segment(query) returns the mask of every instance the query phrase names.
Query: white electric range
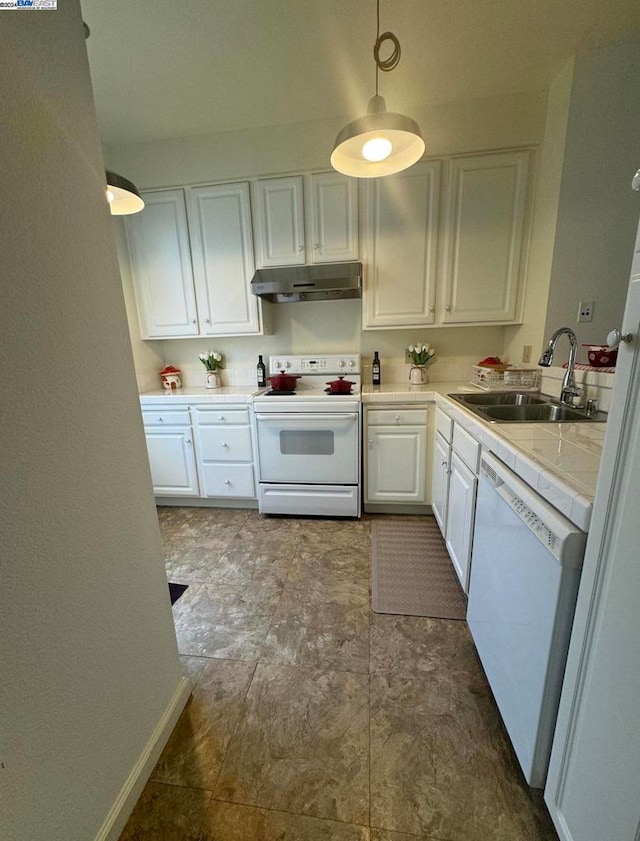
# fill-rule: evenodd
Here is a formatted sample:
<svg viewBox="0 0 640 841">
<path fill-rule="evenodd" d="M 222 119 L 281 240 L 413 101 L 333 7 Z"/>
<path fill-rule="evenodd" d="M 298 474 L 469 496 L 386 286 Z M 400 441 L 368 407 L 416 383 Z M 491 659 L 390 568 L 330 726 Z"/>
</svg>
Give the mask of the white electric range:
<svg viewBox="0 0 640 841">
<path fill-rule="evenodd" d="M 267 391 L 253 399 L 257 431 L 259 484 L 258 499 L 260 512 L 267 514 L 308 515 L 359 517 L 361 512 L 361 494 L 360 439 L 361 433 L 360 354 L 289 355 L 282 354 L 269 357 L 269 377 L 282 372 L 299 375 L 294 392 Z M 341 376 L 352 382 L 351 394 L 327 394 L 328 382 Z"/>
</svg>

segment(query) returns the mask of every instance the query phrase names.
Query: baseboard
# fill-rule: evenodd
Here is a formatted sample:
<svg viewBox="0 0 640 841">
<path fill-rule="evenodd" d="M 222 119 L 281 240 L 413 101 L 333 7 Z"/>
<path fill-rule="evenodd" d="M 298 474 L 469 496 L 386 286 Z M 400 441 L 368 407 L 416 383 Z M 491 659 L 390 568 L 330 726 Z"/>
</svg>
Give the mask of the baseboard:
<svg viewBox="0 0 640 841">
<path fill-rule="evenodd" d="M 170 701 L 139 758 L 129 775 L 96 836 L 94 841 L 117 841 L 159 758 L 191 694 L 191 682 L 183 675 Z"/>
<path fill-rule="evenodd" d="M 365 513 L 424 515 L 432 515 L 432 510 L 431 505 L 383 503 L 368 503 L 364 502 L 364 509 Z"/>
<path fill-rule="evenodd" d="M 204 507 L 227 508 L 258 509 L 258 504 L 257 499 L 242 498 L 238 499 L 230 499 L 218 497 L 209 497 L 205 498 L 197 497 L 172 497 L 156 496 L 155 499 L 156 506 Z"/>
</svg>

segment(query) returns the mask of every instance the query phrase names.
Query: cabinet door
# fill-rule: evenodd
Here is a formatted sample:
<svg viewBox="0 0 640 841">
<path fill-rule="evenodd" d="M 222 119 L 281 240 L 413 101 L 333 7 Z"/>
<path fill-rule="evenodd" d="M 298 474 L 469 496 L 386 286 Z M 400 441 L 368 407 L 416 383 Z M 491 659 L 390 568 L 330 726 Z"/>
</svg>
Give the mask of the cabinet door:
<svg viewBox="0 0 640 841">
<path fill-rule="evenodd" d="M 477 479 L 474 475 L 454 451 L 451 456 L 451 468 L 449 478 L 449 487 L 446 524 L 446 546 L 454 567 L 464 591 L 468 593 L 469 580 L 477 485 Z"/>
<path fill-rule="evenodd" d="M 488 154 L 450 160 L 445 220 L 443 323 L 492 322 L 511 322 L 517 318 L 522 276 L 524 271 L 523 246 L 527 195 L 528 151 Z"/>
<path fill-rule="evenodd" d="M 249 192 L 248 182 L 196 188 L 187 191 L 192 250 L 201 332 L 206 335 L 224 335 L 255 334 L 261 332 L 259 299 L 250 292 L 250 284 L 254 271 Z"/>
<path fill-rule="evenodd" d="M 334 172 L 314 174 L 310 176 L 311 196 L 309 204 L 309 231 L 312 248 L 311 258 L 314 263 L 319 263 L 357 260 L 359 256 L 358 227 L 358 191 L 357 180 Z"/>
<path fill-rule="evenodd" d="M 393 502 L 413 504 L 424 504 L 426 500 L 425 490 L 426 452 L 426 442 L 427 432 L 425 426 L 369 426 L 367 433 L 367 502 Z"/>
<path fill-rule="evenodd" d="M 184 194 L 181 189 L 144 193 L 145 212 L 125 217 L 124 222 L 129 245 L 132 272 L 141 327 L 142 338 L 160 338 L 198 335 L 198 324 Z"/>
<path fill-rule="evenodd" d="M 304 264 L 306 262 L 304 241 L 303 191 L 302 175 L 280 178 L 259 180 L 256 185 L 257 204 L 256 215 L 258 238 L 258 262 L 261 267 L 273 267 Z"/>
<path fill-rule="evenodd" d="M 447 533 L 446 525 L 447 509 L 447 501 L 449 489 L 449 477 L 451 453 L 451 447 L 438 432 L 435 437 L 434 448 L 434 456 L 432 480 L 432 511 L 443 535 L 446 539 Z"/>
<path fill-rule="evenodd" d="M 145 428 L 145 433 L 155 496 L 198 496 L 199 492 L 194 453 L 190 428 Z"/>
<path fill-rule="evenodd" d="M 433 323 L 435 316 L 435 284 L 437 260 L 437 228 L 440 181 L 440 163 L 435 161 L 417 164 L 401 174 L 373 180 L 368 186 L 365 247 L 365 284 L 363 292 L 363 328 L 421 327 Z"/>
</svg>

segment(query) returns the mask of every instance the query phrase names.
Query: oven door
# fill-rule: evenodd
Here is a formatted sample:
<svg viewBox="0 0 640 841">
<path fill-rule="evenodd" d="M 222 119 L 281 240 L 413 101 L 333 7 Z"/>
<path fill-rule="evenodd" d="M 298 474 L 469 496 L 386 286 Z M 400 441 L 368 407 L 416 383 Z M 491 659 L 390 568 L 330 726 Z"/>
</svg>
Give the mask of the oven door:
<svg viewBox="0 0 640 841">
<path fill-rule="evenodd" d="M 256 413 L 259 456 L 259 474 L 261 482 L 274 483 L 317 484 L 357 484 L 359 465 L 359 412 L 309 413 Z"/>
</svg>

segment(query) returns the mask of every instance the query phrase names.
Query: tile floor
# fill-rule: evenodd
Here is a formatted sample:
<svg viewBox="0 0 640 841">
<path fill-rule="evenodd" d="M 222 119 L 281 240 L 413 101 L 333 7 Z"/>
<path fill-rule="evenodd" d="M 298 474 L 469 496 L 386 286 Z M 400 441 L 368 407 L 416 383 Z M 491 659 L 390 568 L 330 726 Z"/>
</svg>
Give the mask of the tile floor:
<svg viewBox="0 0 640 841">
<path fill-rule="evenodd" d="M 464 622 L 373 614 L 369 607 L 370 516 L 358 521 L 264 518 L 252 510 L 159 508 L 159 519 L 165 545 L 168 579 L 191 586 L 173 608 L 181 659 L 194 684 L 194 692 L 122 835 L 121 841 L 412 841 L 554 841 L 556 837 L 541 798 L 524 784 Z"/>
</svg>

